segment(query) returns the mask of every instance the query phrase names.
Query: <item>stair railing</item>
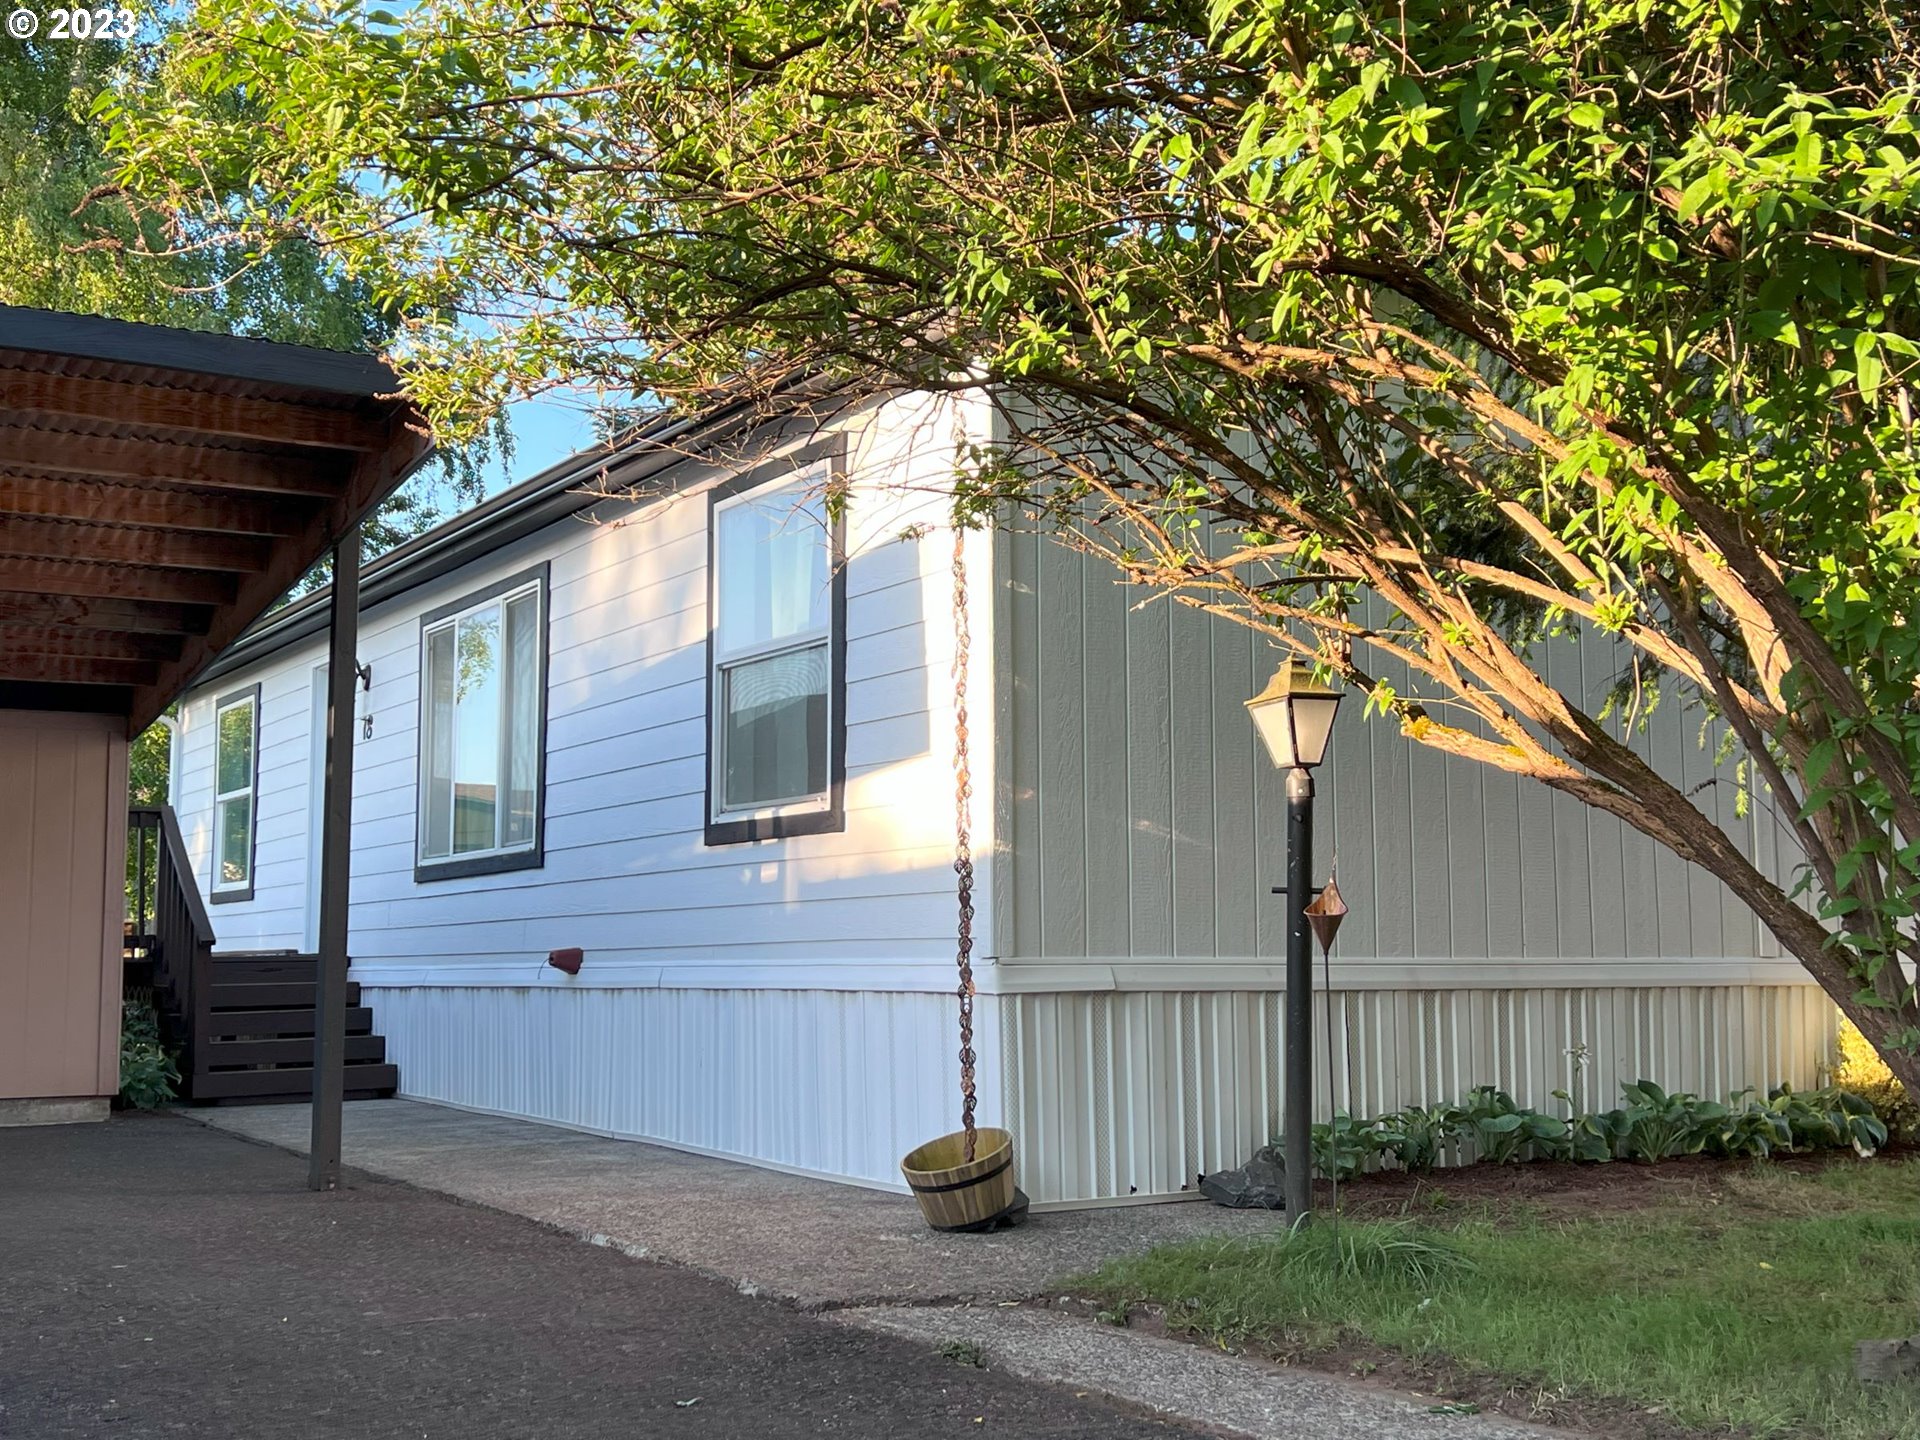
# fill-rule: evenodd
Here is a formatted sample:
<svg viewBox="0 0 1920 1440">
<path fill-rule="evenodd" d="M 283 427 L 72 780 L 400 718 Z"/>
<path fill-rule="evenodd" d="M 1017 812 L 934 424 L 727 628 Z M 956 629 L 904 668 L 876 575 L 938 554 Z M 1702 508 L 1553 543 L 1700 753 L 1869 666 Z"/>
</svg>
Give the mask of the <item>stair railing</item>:
<svg viewBox="0 0 1920 1440">
<path fill-rule="evenodd" d="M 187 1096 L 193 1095 L 194 1081 L 204 1072 L 207 1038 L 211 1028 L 212 955 L 215 937 L 206 906 L 198 888 L 176 816 L 170 806 L 132 807 L 129 812 L 130 832 L 136 837 L 140 882 L 134 915 L 135 934 L 148 937 L 162 1026 L 175 1031 L 166 1037 L 180 1052 L 180 1069 Z M 150 895 L 145 881 L 149 855 L 153 880 Z"/>
</svg>

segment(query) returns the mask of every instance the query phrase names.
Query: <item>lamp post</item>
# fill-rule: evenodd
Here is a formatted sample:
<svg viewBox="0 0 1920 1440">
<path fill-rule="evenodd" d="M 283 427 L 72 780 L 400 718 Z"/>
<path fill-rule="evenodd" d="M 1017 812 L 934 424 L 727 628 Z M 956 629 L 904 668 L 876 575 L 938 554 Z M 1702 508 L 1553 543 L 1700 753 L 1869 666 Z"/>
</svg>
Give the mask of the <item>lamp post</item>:
<svg viewBox="0 0 1920 1440">
<path fill-rule="evenodd" d="M 1306 910 L 1312 895 L 1312 816 L 1314 792 L 1312 769 L 1324 759 L 1341 693 L 1316 682 L 1309 667 L 1291 657 L 1283 664 L 1260 694 L 1245 703 L 1251 718 L 1274 763 L 1286 773 L 1287 845 L 1286 1007 L 1283 1062 L 1286 1091 L 1283 1121 L 1286 1207 L 1290 1226 L 1298 1226 L 1311 1217 L 1312 993 L 1311 934 Z"/>
</svg>

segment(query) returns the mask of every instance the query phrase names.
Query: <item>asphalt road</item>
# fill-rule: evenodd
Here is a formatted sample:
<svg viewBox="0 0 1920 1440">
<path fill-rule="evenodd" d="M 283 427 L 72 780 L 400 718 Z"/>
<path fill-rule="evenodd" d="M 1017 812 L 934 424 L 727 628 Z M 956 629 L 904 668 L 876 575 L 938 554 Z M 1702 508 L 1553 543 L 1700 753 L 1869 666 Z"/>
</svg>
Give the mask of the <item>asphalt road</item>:
<svg viewBox="0 0 1920 1440">
<path fill-rule="evenodd" d="M 362 1176 L 334 1196 L 308 1193 L 301 1159 L 175 1118 L 136 1115 L 93 1126 L 0 1130 L 0 1434 L 9 1440 L 352 1437 L 356 1440 L 599 1440 L 603 1437 L 1017 1437 L 1118 1440 L 1192 1433 L 1058 1389 L 959 1364 L 921 1345 L 817 1319 L 678 1268 L 637 1261 L 511 1217 Z"/>
</svg>

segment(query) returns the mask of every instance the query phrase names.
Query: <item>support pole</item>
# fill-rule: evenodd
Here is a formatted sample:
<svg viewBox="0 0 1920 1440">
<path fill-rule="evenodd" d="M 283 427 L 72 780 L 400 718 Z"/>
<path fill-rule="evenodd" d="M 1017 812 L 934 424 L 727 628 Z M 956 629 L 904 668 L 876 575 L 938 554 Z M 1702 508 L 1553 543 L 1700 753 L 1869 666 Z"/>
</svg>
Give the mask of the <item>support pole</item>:
<svg viewBox="0 0 1920 1440">
<path fill-rule="evenodd" d="M 1305 910 L 1312 897 L 1312 818 L 1314 786 L 1310 771 L 1296 766 L 1286 776 L 1287 828 L 1287 898 L 1284 1057 L 1285 1096 L 1283 1122 L 1285 1172 L 1284 1191 L 1288 1224 L 1296 1227 L 1312 1219 L 1311 1113 L 1312 1109 L 1312 966 L 1311 933 Z"/>
<path fill-rule="evenodd" d="M 338 1188 L 341 1157 L 349 907 L 354 687 L 358 682 L 357 619 L 359 600 L 360 531 L 357 524 L 340 539 L 333 554 L 321 864 L 309 1188 L 323 1192 Z"/>
</svg>

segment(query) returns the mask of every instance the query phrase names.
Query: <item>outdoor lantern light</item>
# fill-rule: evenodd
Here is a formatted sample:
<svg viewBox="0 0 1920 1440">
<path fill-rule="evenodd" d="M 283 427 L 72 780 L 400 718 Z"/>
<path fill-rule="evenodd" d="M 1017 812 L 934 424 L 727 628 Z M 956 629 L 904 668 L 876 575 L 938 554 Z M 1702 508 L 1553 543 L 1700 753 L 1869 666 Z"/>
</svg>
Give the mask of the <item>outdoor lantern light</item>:
<svg viewBox="0 0 1920 1440">
<path fill-rule="evenodd" d="M 1341 693 L 1314 681 L 1310 667 L 1291 657 L 1275 673 L 1262 693 L 1244 703 L 1276 766 L 1286 770 L 1317 767 L 1325 755 Z"/>
<path fill-rule="evenodd" d="M 1284 1198 L 1290 1227 L 1307 1223 L 1312 1213 L 1311 1099 L 1313 1094 L 1311 1034 L 1312 996 L 1311 933 L 1319 929 L 1327 947 L 1347 908 L 1331 882 L 1322 895 L 1312 883 L 1312 825 L 1314 785 L 1311 769 L 1324 760 L 1341 694 L 1315 681 L 1308 665 L 1289 657 L 1260 694 L 1246 702 L 1253 723 L 1276 765 L 1285 772 L 1287 859 L 1287 912 L 1283 1070 L 1285 1087 L 1283 1118 Z"/>
</svg>

